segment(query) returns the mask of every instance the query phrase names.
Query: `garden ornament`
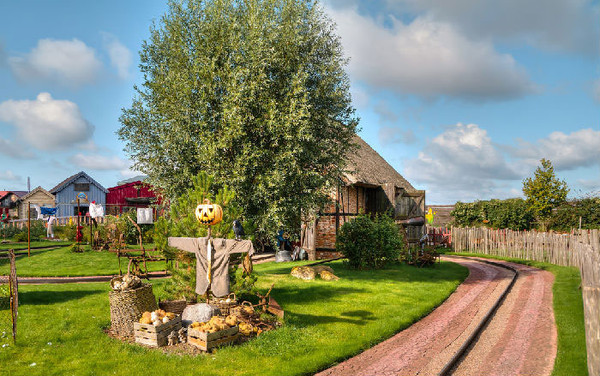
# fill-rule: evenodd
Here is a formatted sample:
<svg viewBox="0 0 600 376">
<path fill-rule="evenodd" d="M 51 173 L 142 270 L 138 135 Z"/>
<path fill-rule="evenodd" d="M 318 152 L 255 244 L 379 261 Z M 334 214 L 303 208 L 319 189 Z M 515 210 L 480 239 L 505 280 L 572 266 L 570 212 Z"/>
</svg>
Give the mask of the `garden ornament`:
<svg viewBox="0 0 600 376">
<path fill-rule="evenodd" d="M 178 342 L 178 332 L 175 330 L 174 330 L 168 335 L 167 340 L 168 338 L 168 345 L 171 346 L 176 345 Z"/>
</svg>

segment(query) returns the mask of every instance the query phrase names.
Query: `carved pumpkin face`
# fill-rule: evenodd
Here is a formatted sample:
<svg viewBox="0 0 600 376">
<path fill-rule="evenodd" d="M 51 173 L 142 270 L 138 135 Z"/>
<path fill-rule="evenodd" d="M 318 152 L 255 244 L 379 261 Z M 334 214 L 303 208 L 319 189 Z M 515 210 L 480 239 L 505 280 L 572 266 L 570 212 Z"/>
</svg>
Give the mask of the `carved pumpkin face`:
<svg viewBox="0 0 600 376">
<path fill-rule="evenodd" d="M 223 214 L 221 206 L 217 204 L 212 204 L 207 200 L 205 200 L 204 204 L 199 204 L 195 211 L 195 215 L 197 219 L 201 224 L 206 225 L 215 225 L 222 221 L 222 216 Z"/>
</svg>

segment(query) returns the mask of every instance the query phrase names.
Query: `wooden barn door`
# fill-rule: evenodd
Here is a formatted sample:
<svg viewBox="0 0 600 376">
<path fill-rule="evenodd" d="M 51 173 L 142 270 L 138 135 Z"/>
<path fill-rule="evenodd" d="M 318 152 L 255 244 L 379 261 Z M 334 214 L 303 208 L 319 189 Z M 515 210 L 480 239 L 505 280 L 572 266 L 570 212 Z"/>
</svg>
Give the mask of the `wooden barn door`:
<svg viewBox="0 0 600 376">
<path fill-rule="evenodd" d="M 396 196 L 395 211 L 396 220 L 405 220 L 414 218 L 425 217 L 425 191 L 421 190 L 412 192 L 407 192 L 403 190 Z M 419 239 L 423 236 L 426 230 L 426 225 L 416 226 L 406 225 L 404 226 L 406 233 L 406 239 L 409 244 L 413 244 L 418 243 Z"/>
</svg>

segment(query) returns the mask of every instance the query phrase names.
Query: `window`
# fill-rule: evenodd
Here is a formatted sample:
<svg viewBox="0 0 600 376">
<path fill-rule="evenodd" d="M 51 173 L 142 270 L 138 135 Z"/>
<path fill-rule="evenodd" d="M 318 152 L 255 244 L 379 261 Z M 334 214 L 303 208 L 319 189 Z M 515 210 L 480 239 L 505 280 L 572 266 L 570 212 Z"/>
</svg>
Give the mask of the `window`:
<svg viewBox="0 0 600 376">
<path fill-rule="evenodd" d="M 89 188 L 90 184 L 88 183 L 75 183 L 74 186 L 74 190 L 77 191 L 89 191 Z"/>
</svg>

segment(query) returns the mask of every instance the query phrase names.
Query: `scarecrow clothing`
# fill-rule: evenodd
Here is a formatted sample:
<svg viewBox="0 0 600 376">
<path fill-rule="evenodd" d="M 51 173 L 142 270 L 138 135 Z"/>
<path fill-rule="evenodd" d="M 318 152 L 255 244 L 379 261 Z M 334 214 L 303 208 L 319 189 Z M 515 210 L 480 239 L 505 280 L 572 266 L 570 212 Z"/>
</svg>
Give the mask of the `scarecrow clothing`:
<svg viewBox="0 0 600 376">
<path fill-rule="evenodd" d="M 140 224 L 152 224 L 153 222 L 153 209 L 151 208 L 137 208 L 137 223 Z"/>
<path fill-rule="evenodd" d="M 216 238 L 212 240 L 212 281 L 210 285 L 211 292 L 217 297 L 223 297 L 229 294 L 229 255 L 233 253 L 248 253 L 250 256 L 255 253 L 251 240 L 240 240 Z M 197 262 L 196 267 L 196 293 L 201 295 L 205 293 L 209 287 L 208 275 L 207 244 L 207 237 L 198 238 L 168 237 L 168 245 L 190 253 L 195 253 Z"/>
</svg>

